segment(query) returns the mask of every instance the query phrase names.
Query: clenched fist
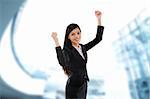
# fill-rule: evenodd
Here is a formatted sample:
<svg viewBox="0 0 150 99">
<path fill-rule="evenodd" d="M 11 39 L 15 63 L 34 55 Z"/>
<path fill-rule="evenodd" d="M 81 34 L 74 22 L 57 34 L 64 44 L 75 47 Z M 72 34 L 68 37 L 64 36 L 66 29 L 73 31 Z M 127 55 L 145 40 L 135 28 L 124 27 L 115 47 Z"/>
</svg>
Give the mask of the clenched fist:
<svg viewBox="0 0 150 99">
<path fill-rule="evenodd" d="M 102 13 L 98 10 L 95 11 L 95 16 L 96 16 L 98 21 L 98 25 L 101 25 L 101 19 Z"/>
<path fill-rule="evenodd" d="M 53 39 L 56 45 L 56 46 L 60 46 L 58 40 L 57 36 L 57 32 L 52 32 L 51 36 Z"/>
<path fill-rule="evenodd" d="M 95 13 L 95 15 L 97 18 L 101 18 L 102 13 L 98 10 L 96 10 Z"/>
<path fill-rule="evenodd" d="M 59 40 L 58 39 L 57 37 L 57 33 L 56 32 L 52 32 L 51 36 L 54 40 L 55 41 Z"/>
</svg>

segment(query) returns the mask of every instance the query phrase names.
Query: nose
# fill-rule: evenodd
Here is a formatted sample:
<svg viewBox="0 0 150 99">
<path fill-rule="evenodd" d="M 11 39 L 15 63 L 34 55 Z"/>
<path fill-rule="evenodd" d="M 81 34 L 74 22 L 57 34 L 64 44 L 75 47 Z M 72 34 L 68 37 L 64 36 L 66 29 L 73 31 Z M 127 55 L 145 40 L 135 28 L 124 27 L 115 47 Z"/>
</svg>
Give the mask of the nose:
<svg viewBox="0 0 150 99">
<path fill-rule="evenodd" d="M 75 38 L 79 39 L 79 35 L 77 34 L 76 33 Z"/>
</svg>

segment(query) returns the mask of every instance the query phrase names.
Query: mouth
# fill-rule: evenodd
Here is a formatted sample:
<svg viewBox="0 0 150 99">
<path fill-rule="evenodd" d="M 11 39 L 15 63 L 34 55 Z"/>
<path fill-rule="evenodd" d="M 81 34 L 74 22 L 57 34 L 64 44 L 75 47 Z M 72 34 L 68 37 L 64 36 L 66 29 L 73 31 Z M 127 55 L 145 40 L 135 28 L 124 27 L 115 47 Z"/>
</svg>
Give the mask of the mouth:
<svg viewBox="0 0 150 99">
<path fill-rule="evenodd" d="M 78 39 L 74 39 L 74 41 L 78 42 L 80 40 Z"/>
</svg>

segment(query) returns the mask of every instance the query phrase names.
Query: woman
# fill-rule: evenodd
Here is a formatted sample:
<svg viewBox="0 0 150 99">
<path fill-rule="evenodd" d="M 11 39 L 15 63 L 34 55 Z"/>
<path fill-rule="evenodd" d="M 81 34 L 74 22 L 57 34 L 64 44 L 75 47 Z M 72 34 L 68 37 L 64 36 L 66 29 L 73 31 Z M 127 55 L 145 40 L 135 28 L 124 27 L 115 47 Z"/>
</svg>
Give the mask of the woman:
<svg viewBox="0 0 150 99">
<path fill-rule="evenodd" d="M 76 24 L 73 23 L 67 26 L 64 43 L 64 46 L 62 50 L 61 45 L 60 47 L 59 43 L 56 32 L 52 32 L 52 38 L 53 38 L 56 45 L 56 51 L 59 64 L 63 67 L 64 72 L 68 75 L 68 78 L 66 86 L 65 93 L 66 99 L 86 99 L 87 91 L 87 81 L 89 81 L 89 77 L 88 76 L 86 67 L 87 59 L 87 51 L 97 44 L 102 40 L 102 37 L 104 28 L 105 27 L 101 26 L 101 15 L 102 15 L 100 11 L 95 11 L 95 16 L 96 16 L 98 21 L 97 32 L 95 39 L 88 43 L 83 45 L 79 43 L 81 38 L 81 31 L 80 27 Z"/>
</svg>

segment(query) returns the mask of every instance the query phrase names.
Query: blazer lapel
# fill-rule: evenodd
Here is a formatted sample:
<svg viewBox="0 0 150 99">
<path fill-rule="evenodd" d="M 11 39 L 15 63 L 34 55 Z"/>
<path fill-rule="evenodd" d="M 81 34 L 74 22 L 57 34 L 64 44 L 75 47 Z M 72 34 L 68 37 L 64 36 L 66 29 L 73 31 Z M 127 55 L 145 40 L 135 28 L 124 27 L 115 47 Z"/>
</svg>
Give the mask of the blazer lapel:
<svg viewBox="0 0 150 99">
<path fill-rule="evenodd" d="M 73 47 L 72 49 L 73 55 L 77 58 L 81 60 L 85 60 L 83 58 L 77 50 L 77 49 Z"/>
<path fill-rule="evenodd" d="M 80 60 L 82 60 L 86 62 L 87 61 L 87 54 L 85 49 L 84 46 L 81 45 L 82 53 L 83 53 L 84 58 L 80 55 L 80 53 L 76 50 L 76 48 L 73 47 L 72 49 L 72 52 L 73 52 L 74 56 L 76 56 L 77 58 L 80 58 Z M 85 59 L 84 59 L 85 58 Z"/>
<path fill-rule="evenodd" d="M 86 63 L 87 61 L 87 53 L 85 47 L 82 45 L 81 44 L 82 52 L 83 53 Z"/>
</svg>

